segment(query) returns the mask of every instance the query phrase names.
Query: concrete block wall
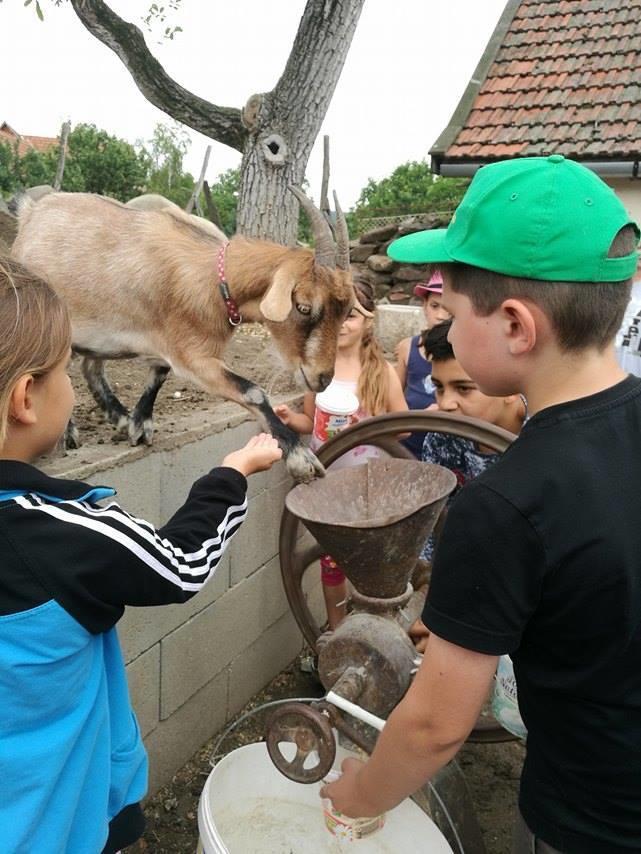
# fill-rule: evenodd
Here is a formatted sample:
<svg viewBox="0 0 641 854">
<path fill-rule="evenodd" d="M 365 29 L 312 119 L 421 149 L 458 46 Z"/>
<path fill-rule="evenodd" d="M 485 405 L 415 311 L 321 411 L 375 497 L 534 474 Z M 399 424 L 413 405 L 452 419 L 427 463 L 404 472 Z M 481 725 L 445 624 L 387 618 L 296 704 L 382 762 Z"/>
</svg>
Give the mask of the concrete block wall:
<svg viewBox="0 0 641 854">
<path fill-rule="evenodd" d="M 125 658 L 132 700 L 150 756 L 150 787 L 152 792 L 165 782 L 259 690 L 293 660 L 303 646 L 302 636 L 290 612 L 281 581 L 277 539 L 285 495 L 292 484 L 282 462 L 268 471 L 249 478 L 249 513 L 207 587 L 184 605 L 128 609 L 117 627 Z M 160 435 L 151 450 L 128 449 L 82 466 L 68 457 L 49 467 L 51 473 L 116 487 L 120 503 L 130 512 L 161 525 L 179 507 L 195 479 L 218 463 L 227 452 L 242 445 L 257 431 L 257 424 L 242 414 L 223 418 L 205 433 L 164 440 Z M 321 608 L 319 574 L 307 573 L 305 589 L 316 610 Z"/>
</svg>

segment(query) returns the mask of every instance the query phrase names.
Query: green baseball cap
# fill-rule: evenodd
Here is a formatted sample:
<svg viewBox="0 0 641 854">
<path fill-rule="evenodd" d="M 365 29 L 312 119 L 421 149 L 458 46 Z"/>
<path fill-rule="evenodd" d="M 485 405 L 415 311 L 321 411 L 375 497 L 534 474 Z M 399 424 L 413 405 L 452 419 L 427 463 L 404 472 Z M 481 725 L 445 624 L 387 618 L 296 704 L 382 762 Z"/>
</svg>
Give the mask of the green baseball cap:
<svg viewBox="0 0 641 854">
<path fill-rule="evenodd" d="M 639 236 L 640 231 L 614 192 L 594 173 L 580 164 L 557 154 L 548 156 L 506 160 L 485 166 L 478 170 L 446 229 L 421 231 L 398 239 L 389 245 L 388 254 L 393 260 L 409 263 L 444 263 L 457 261 L 510 276 L 551 281 L 624 281 L 634 276 L 639 256 L 637 251 L 620 258 L 607 258 L 613 239 L 622 227 L 632 224 Z"/>
</svg>

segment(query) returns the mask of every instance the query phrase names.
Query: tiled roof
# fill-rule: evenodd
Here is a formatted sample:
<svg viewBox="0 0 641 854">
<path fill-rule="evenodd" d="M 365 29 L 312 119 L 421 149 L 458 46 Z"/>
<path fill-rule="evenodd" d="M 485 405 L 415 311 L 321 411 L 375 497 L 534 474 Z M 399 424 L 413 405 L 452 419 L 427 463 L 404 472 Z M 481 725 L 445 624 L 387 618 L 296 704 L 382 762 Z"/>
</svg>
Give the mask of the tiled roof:
<svg viewBox="0 0 641 854">
<path fill-rule="evenodd" d="M 541 155 L 553 152 L 588 161 L 638 159 L 641 151 L 641 0 L 509 0 L 484 56 L 449 125 L 430 152 L 437 162 L 490 161 L 507 157 Z"/>
<path fill-rule="evenodd" d="M 0 125 L 0 142 L 6 142 L 13 145 L 18 141 L 18 155 L 22 156 L 31 150 L 43 152 L 60 143 L 58 138 L 52 138 L 40 136 L 32 136 L 22 135 L 18 133 L 10 126 L 5 122 Z"/>
</svg>

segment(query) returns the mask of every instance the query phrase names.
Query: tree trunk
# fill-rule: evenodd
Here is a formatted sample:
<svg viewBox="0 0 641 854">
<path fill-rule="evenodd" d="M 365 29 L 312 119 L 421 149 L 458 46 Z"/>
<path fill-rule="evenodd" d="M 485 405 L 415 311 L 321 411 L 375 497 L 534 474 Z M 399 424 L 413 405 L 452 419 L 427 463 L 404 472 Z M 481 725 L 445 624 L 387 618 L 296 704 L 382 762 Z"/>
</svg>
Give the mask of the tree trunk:
<svg viewBox="0 0 641 854">
<path fill-rule="evenodd" d="M 243 121 L 249 132 L 241 164 L 238 220 L 238 231 L 249 236 L 273 239 L 280 243 L 293 244 L 297 236 L 298 204 L 286 187 L 290 184 L 302 185 L 309 156 L 337 84 L 365 0 L 308 0 L 284 73 L 273 91 L 251 99 L 243 112 Z"/>
<path fill-rule="evenodd" d="M 251 97 L 242 111 L 212 104 L 189 92 L 172 80 L 148 49 L 139 28 L 120 19 L 102 0 L 70 0 L 75 13 L 89 31 L 118 55 L 147 99 L 173 118 L 218 141 L 242 151 L 237 221 L 238 231 L 249 236 L 270 239 L 287 244 L 295 243 L 298 220 L 298 202 L 286 189 L 289 184 L 302 185 L 309 155 L 337 84 L 365 0 L 308 0 L 285 70 L 273 91 Z"/>
</svg>

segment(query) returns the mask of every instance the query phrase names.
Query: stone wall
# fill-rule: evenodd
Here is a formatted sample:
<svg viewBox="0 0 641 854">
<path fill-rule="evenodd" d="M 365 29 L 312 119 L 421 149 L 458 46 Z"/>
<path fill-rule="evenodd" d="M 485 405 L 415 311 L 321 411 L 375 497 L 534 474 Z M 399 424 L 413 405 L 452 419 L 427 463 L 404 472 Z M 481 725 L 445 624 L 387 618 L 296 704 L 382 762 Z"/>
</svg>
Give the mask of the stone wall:
<svg viewBox="0 0 641 854">
<path fill-rule="evenodd" d="M 419 265 L 399 264 L 387 256 L 387 247 L 399 237 L 426 229 L 446 227 L 447 220 L 437 215 L 430 215 L 423 218 L 409 218 L 399 225 L 385 225 L 362 234 L 359 239 L 350 243 L 350 256 L 353 273 L 364 277 L 373 285 L 377 300 L 401 305 L 409 304 L 412 299 L 413 289 L 417 282 L 426 280 L 429 276 L 428 267 Z"/>
</svg>

